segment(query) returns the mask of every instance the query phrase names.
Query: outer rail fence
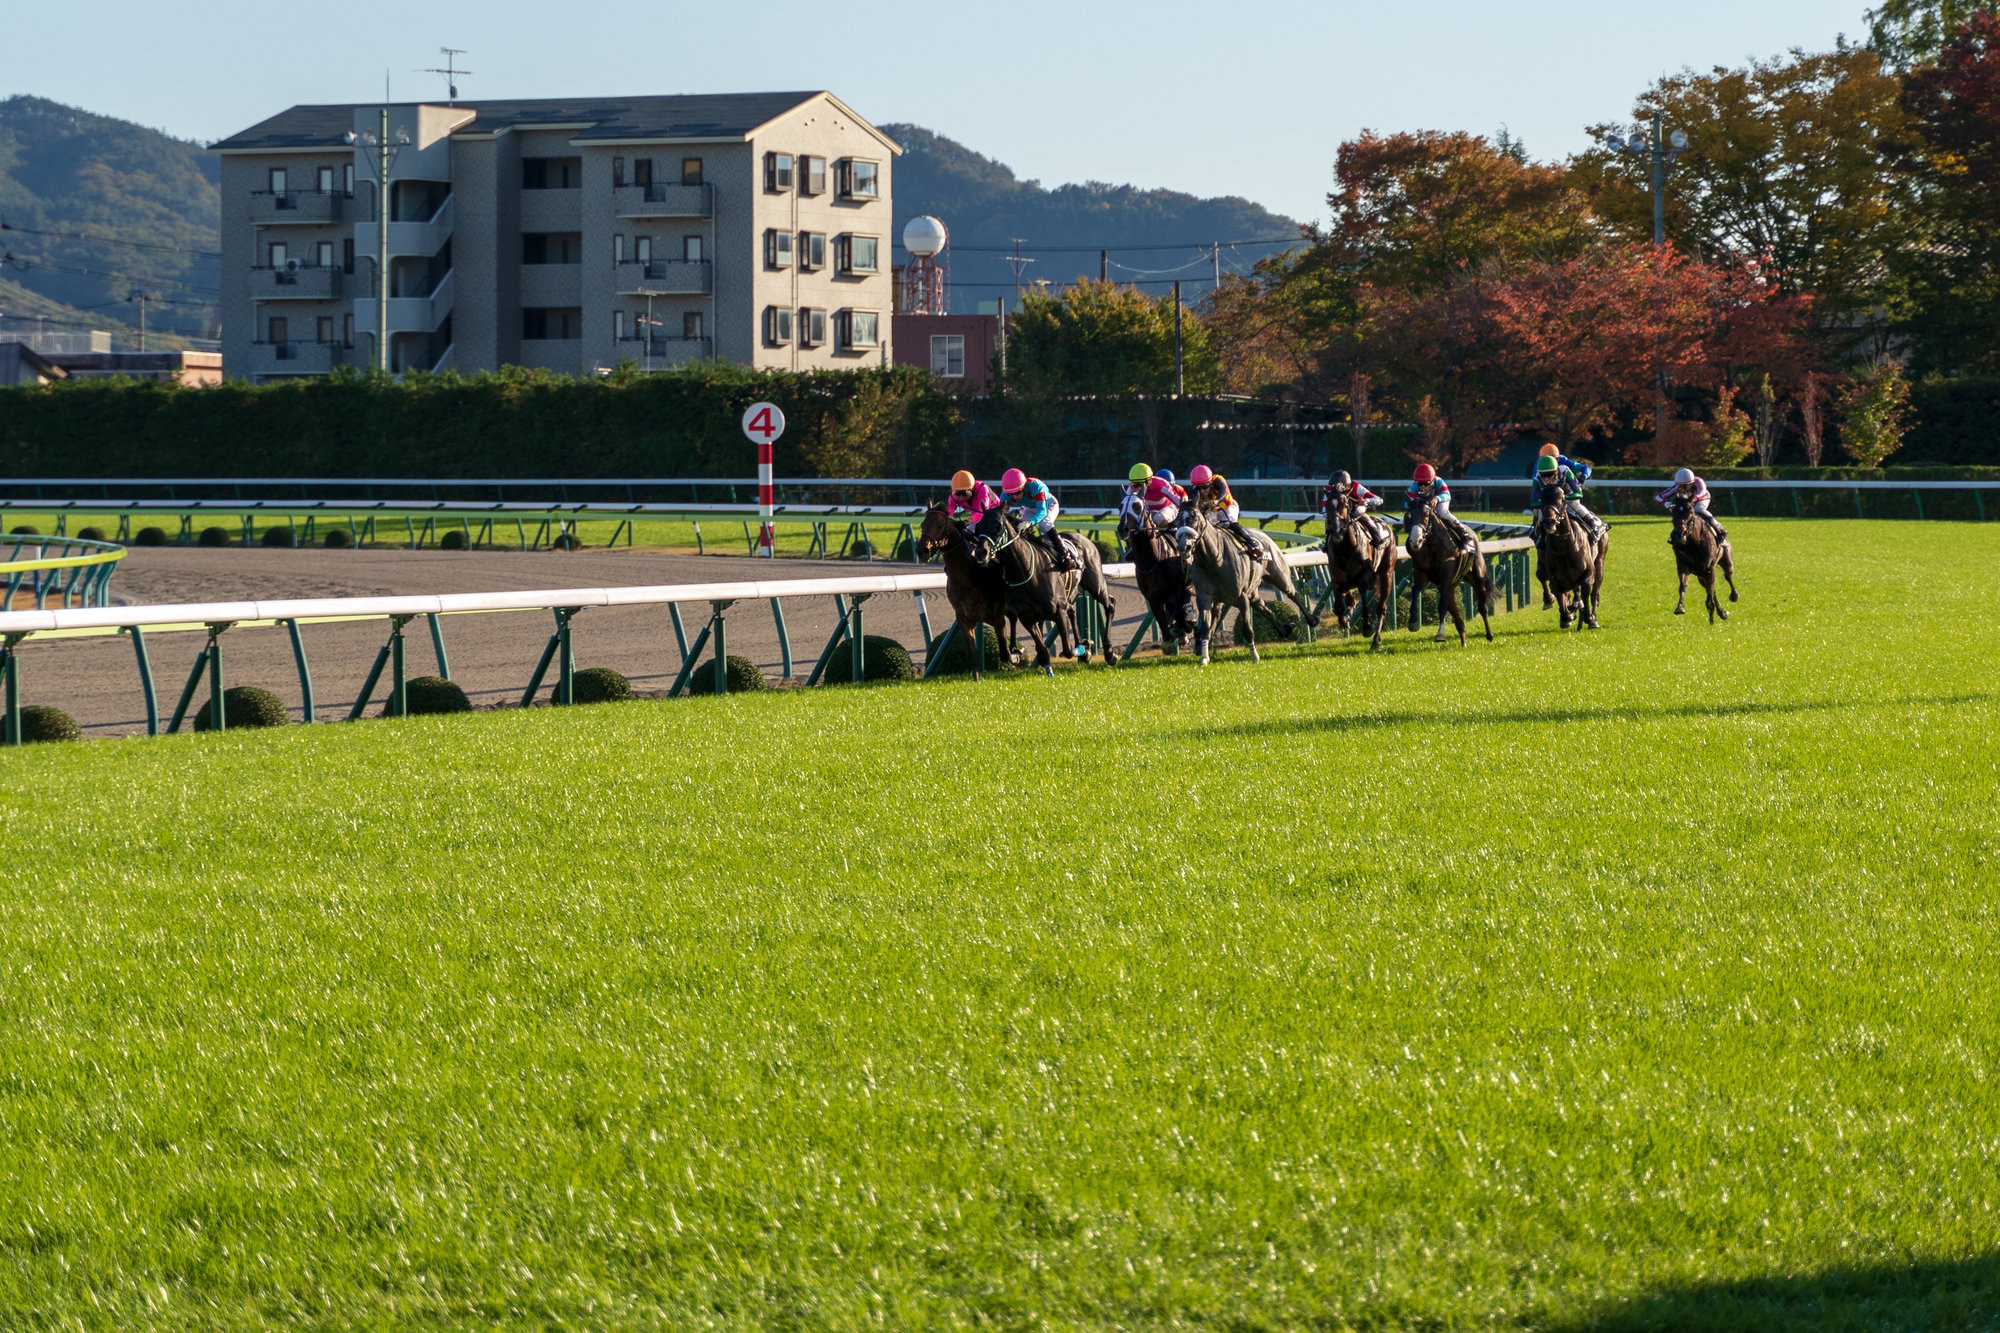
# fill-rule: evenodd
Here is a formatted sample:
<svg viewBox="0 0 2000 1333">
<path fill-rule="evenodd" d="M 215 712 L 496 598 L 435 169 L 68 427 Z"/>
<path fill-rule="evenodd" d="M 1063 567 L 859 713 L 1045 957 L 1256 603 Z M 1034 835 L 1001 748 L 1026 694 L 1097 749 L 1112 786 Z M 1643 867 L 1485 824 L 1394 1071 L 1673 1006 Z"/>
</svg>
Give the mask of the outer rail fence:
<svg viewBox="0 0 2000 1333">
<path fill-rule="evenodd" d="M 836 627 L 819 652 L 804 684 L 864 679 L 864 603 L 877 595 L 912 594 L 924 639 L 924 676 L 931 675 L 958 632 L 955 617 L 941 634 L 933 634 L 925 596 L 946 588 L 942 570 L 854 577 L 493 593 L 58 609 L 0 613 L 0 678 L 5 710 L 0 741 L 13 746 L 22 743 L 19 646 L 28 639 L 130 635 L 151 736 L 179 731 L 206 676 L 210 725 L 225 730 L 223 635 L 233 629 L 284 626 L 290 637 L 306 723 L 319 716 L 300 626 L 304 624 L 385 620 L 390 632 L 345 719 L 362 718 L 388 671 L 387 713 L 406 716 L 407 652 L 404 628 L 420 618 L 426 621 L 439 676 L 451 676 L 440 618 L 458 614 L 547 611 L 555 625 L 521 698 L 523 708 L 534 703 L 555 668 L 551 702 L 574 703 L 574 620 L 591 607 L 666 606 L 681 663 L 667 697 L 682 695 L 708 651 L 716 691 L 727 692 L 727 609 L 741 602 L 766 602 L 777 629 L 785 680 L 795 679 L 795 660 L 783 610 L 787 598 L 832 597 L 838 614 Z M 205 633 L 205 641 L 163 728 L 146 631 Z M 1509 525 L 1474 525 L 1493 540 L 1482 540 L 1508 611 L 1529 604 L 1530 543 Z M 1323 552 L 1288 550 L 1284 556 L 1320 607 L 1329 599 Z M 1112 628 L 1088 599 L 1082 599 L 1080 631 L 1087 640 L 1110 644 Z M 691 644 L 681 608 L 707 603 L 708 620 Z M 1149 632 L 1160 638 L 1148 612 L 1122 653 L 1128 661 Z M 1131 563 L 1107 564 L 1109 577 L 1133 578 Z M 1423 606 L 1411 606 L 1411 628 L 1422 624 Z M 1407 592 L 1407 574 L 1399 570 L 1396 597 Z"/>
<path fill-rule="evenodd" d="M 37 609 L 45 609 L 51 596 L 62 606 L 102 607 L 109 603 L 109 584 L 119 561 L 127 554 L 124 545 L 82 538 L 47 538 L 26 534 L 12 534 L 0 539 L 0 613 L 14 608 L 25 593 Z"/>
</svg>

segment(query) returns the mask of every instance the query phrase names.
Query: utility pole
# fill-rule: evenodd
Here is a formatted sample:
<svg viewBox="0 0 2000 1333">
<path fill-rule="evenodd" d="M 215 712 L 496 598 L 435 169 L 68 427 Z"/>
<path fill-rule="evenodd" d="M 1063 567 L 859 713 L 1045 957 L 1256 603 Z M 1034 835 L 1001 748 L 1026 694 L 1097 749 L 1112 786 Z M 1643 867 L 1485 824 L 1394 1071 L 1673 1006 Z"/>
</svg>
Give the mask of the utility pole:
<svg viewBox="0 0 2000 1333">
<path fill-rule="evenodd" d="M 1013 269 L 1018 295 L 1021 291 L 1023 274 L 1027 266 L 1037 261 L 1033 258 L 1025 257 L 1020 254 L 1020 248 L 1026 238 L 1009 238 L 1014 247 L 1014 253 L 1004 258 Z"/>
<path fill-rule="evenodd" d="M 1100 282 L 1108 282 L 1108 249 L 1100 249 Z"/>
<path fill-rule="evenodd" d="M 399 129 L 393 144 L 389 135 L 389 108 L 386 103 L 380 108 L 379 131 L 358 135 L 350 129 L 344 137 L 350 145 L 359 144 L 372 159 L 375 169 L 378 249 L 375 260 L 376 314 L 375 353 L 376 370 L 386 375 L 390 369 L 388 340 L 389 256 L 390 175 L 401 147 L 410 144 L 407 129 Z"/>
<path fill-rule="evenodd" d="M 149 294 L 141 291 L 134 291 L 128 295 L 128 301 L 137 303 L 139 310 L 139 341 L 138 350 L 143 354 L 146 350 L 146 327 L 147 305 L 150 298 Z"/>
<path fill-rule="evenodd" d="M 1220 272 L 1219 267 L 1219 261 L 1220 241 L 1212 242 L 1212 293 L 1219 289 Z"/>
<path fill-rule="evenodd" d="M 1174 380 L 1176 397 L 1182 396 L 1184 389 L 1183 358 L 1183 325 L 1181 283 L 1177 278 L 1173 284 L 1174 324 Z"/>
</svg>

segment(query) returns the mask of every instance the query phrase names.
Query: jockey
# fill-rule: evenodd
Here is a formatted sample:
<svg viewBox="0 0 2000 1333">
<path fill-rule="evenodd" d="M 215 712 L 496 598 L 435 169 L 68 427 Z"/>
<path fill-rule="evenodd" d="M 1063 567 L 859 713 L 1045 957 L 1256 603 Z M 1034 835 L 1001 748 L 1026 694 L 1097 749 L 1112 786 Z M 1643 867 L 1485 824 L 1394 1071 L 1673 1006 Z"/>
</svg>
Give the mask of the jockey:
<svg viewBox="0 0 2000 1333">
<path fill-rule="evenodd" d="M 1450 513 L 1450 492 L 1448 483 L 1439 478 L 1432 464 L 1422 463 L 1415 469 L 1412 482 L 1406 492 L 1405 530 L 1411 530 L 1410 514 L 1419 505 L 1428 500 L 1435 516 L 1456 536 L 1461 552 L 1469 555 L 1477 551 L 1478 539 L 1469 527 Z"/>
<path fill-rule="evenodd" d="M 1216 516 L 1218 524 L 1227 530 L 1253 562 L 1263 562 L 1266 554 L 1263 547 L 1241 526 L 1239 505 L 1235 500 L 1226 480 L 1203 463 L 1194 467 L 1189 478 L 1197 508 L 1203 513 Z"/>
<path fill-rule="evenodd" d="M 951 478 L 951 494 L 947 504 L 948 515 L 965 531 L 975 530 L 990 512 L 1001 507 L 1002 500 L 987 484 L 977 481 L 970 471 L 961 469 Z"/>
<path fill-rule="evenodd" d="M 1531 503 L 1537 515 L 1530 535 L 1537 548 L 1541 547 L 1545 535 L 1540 515 L 1546 501 L 1552 498 L 1560 498 L 1567 512 L 1595 537 L 1601 536 L 1603 526 L 1600 520 L 1583 505 L 1578 497 L 1582 488 L 1582 481 L 1563 464 L 1557 454 L 1549 453 L 1538 457 Z"/>
<path fill-rule="evenodd" d="M 1176 490 L 1166 478 L 1156 475 L 1146 485 L 1143 502 L 1142 519 L 1147 526 L 1171 528 L 1178 522 L 1182 500 Z"/>
<path fill-rule="evenodd" d="M 1711 497 L 1704 481 L 1684 467 L 1676 472 L 1672 484 L 1655 495 L 1656 502 L 1670 507 L 1676 498 L 1690 501 L 1692 512 L 1706 523 L 1718 542 L 1728 540 L 1727 532 L 1709 510 Z"/>
<path fill-rule="evenodd" d="M 1350 500 L 1358 506 L 1370 532 L 1379 540 L 1388 538 L 1391 534 L 1380 520 L 1367 512 L 1384 505 L 1384 499 L 1354 479 L 1344 470 L 1338 470 L 1330 477 L 1328 485 L 1321 491 L 1322 516 L 1330 523 L 1337 521 L 1343 501 Z"/>
<path fill-rule="evenodd" d="M 1185 506 L 1189 503 L 1190 497 L 1187 489 L 1180 484 L 1171 469 L 1161 468 L 1156 475 L 1162 479 L 1171 490 L 1178 505 Z"/>
<path fill-rule="evenodd" d="M 1077 568 L 1074 556 L 1066 542 L 1056 535 L 1055 521 L 1060 512 L 1060 503 L 1041 480 L 1027 477 L 1020 468 L 1009 468 L 1002 477 L 1002 489 L 1017 518 L 1028 528 L 1029 536 L 1048 554 L 1059 571 L 1072 571 Z"/>
<path fill-rule="evenodd" d="M 1128 484 L 1120 494 L 1119 513 L 1121 524 L 1128 521 L 1135 526 L 1142 522 L 1146 487 L 1155 474 L 1148 464 L 1134 463 L 1128 472 Z"/>
</svg>

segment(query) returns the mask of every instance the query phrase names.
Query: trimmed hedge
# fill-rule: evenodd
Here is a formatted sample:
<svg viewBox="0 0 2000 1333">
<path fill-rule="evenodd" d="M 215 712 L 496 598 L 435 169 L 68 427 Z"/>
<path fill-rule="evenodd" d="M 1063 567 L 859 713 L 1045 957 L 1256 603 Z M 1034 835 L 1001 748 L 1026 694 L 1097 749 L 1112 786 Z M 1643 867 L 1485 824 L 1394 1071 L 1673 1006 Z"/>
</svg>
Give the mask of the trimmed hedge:
<svg viewBox="0 0 2000 1333">
<path fill-rule="evenodd" d="M 1294 640 L 1298 637 L 1301 620 L 1296 608 L 1286 601 L 1268 601 L 1260 599 L 1252 603 L 1256 643 L 1260 645 Z M 1232 623 L 1233 643 L 1240 644 L 1244 641 L 1244 618 L 1239 610 Z"/>
<path fill-rule="evenodd" d="M 295 544 L 293 529 L 288 525 L 269 528 L 262 535 L 260 539 L 261 545 L 267 548 L 292 548 Z"/>
<path fill-rule="evenodd" d="M 353 546 L 354 540 L 352 532 L 344 528 L 329 529 L 324 535 L 323 544 L 326 549 L 347 549 Z"/>
<path fill-rule="evenodd" d="M 25 743 L 80 740 L 82 736 L 81 728 L 71 716 L 59 709 L 49 705 L 26 705 L 21 708 L 21 736 Z"/>
<path fill-rule="evenodd" d="M 11 529 L 9 535 L 20 536 L 40 536 L 39 528 L 31 524 L 20 524 Z"/>
<path fill-rule="evenodd" d="M 748 658 L 732 655 L 727 658 L 726 671 L 728 693 L 761 691 L 769 687 L 759 665 Z M 710 657 L 697 664 L 688 681 L 686 692 L 691 695 L 711 695 L 715 693 L 713 661 Z"/>
<path fill-rule="evenodd" d="M 223 694 L 224 722 L 229 729 L 275 727 L 288 725 L 290 721 L 288 710 L 280 698 L 270 691 L 254 686 L 228 687 Z M 213 695 L 199 706 L 193 720 L 193 729 L 198 732 L 209 730 Z"/>
<path fill-rule="evenodd" d="M 74 536 L 79 540 L 103 542 L 109 540 L 103 529 L 95 526 L 86 526 L 78 531 Z"/>
<path fill-rule="evenodd" d="M 216 548 L 228 547 L 233 544 L 233 539 L 228 529 L 217 526 L 212 526 L 204 529 L 199 533 L 198 544 L 203 547 Z"/>
<path fill-rule="evenodd" d="M 908 651 L 899 641 L 886 636 L 865 635 L 863 639 L 863 673 L 865 682 L 909 682 L 918 679 L 916 668 Z M 837 667 L 830 662 L 827 673 L 838 681 Z M 851 665 L 847 674 L 851 676 Z"/>
<path fill-rule="evenodd" d="M 456 682 L 435 676 L 426 676 L 405 680 L 405 701 L 409 715 L 438 715 L 471 712 L 473 708 L 466 693 Z"/>
<path fill-rule="evenodd" d="M 573 698 L 577 704 L 592 704 L 627 701 L 634 697 L 628 678 L 608 667 L 594 667 L 577 671 L 572 679 Z"/>
<path fill-rule="evenodd" d="M 156 526 L 141 528 L 134 538 L 133 545 L 143 547 L 160 547 L 168 544 L 168 536 L 164 529 Z"/>
<path fill-rule="evenodd" d="M 440 537 L 438 543 L 438 549 L 442 550 L 457 551 L 467 549 L 468 544 L 465 532 L 459 529 L 452 529 L 444 532 Z"/>
</svg>

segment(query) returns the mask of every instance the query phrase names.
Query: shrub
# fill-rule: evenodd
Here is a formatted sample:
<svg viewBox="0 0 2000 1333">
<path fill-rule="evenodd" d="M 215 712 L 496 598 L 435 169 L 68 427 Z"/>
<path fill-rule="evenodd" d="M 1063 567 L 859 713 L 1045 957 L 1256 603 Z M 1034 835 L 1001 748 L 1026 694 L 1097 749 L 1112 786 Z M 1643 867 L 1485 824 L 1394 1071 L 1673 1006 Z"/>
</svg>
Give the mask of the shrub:
<svg viewBox="0 0 2000 1333">
<path fill-rule="evenodd" d="M 893 549 L 892 559 L 897 562 L 908 563 L 921 563 L 921 555 L 909 537 L 901 537 Z"/>
<path fill-rule="evenodd" d="M 743 657 L 731 655 L 726 664 L 727 687 L 730 693 L 766 690 L 767 684 L 761 669 L 755 662 Z M 712 659 L 706 659 L 697 665 L 689 680 L 687 690 L 688 694 L 714 694 L 714 675 Z"/>
<path fill-rule="evenodd" d="M 288 525 L 267 529 L 260 539 L 263 546 L 269 548 L 291 548 L 295 545 L 294 530 Z"/>
<path fill-rule="evenodd" d="M 352 532 L 343 528 L 335 528 L 327 531 L 323 539 L 324 546 L 328 549 L 347 549 L 354 545 L 354 540 Z"/>
<path fill-rule="evenodd" d="M 407 710 L 410 715 L 433 715 L 472 712 L 472 705 L 464 690 L 454 681 L 434 676 L 425 676 L 406 680 L 405 695 Z"/>
<path fill-rule="evenodd" d="M 572 679 L 573 699 L 577 704 L 591 704 L 626 701 L 633 698 L 633 692 L 627 677 L 608 667 L 593 667 L 576 672 Z"/>
<path fill-rule="evenodd" d="M 103 529 L 93 526 L 86 526 L 78 531 L 75 535 L 77 539 L 87 541 L 96 541 L 100 542 L 109 540 Z"/>
<path fill-rule="evenodd" d="M 160 547 L 168 544 L 168 535 L 162 528 L 155 526 L 150 526 L 141 529 L 132 540 L 134 545 L 144 547 Z"/>
<path fill-rule="evenodd" d="M 863 536 L 848 545 L 843 558 L 854 559 L 873 559 L 877 553 L 877 549 L 872 540 Z"/>
<path fill-rule="evenodd" d="M 928 670 L 929 675 L 969 675 L 973 668 L 973 646 L 970 636 L 961 631 L 939 656 L 936 665 Z M 984 647 L 984 669 L 988 672 L 1013 669 L 1003 649 L 999 636 L 990 625 L 981 624 L 978 628 Z"/>
<path fill-rule="evenodd" d="M 1300 620 L 1297 610 L 1288 602 L 1272 602 L 1259 599 L 1252 603 L 1256 641 L 1260 644 L 1292 640 L 1298 636 Z M 1233 643 L 1240 644 L 1244 641 L 1243 615 L 1239 611 L 1233 622 Z"/>
<path fill-rule="evenodd" d="M 917 680 L 917 673 L 907 649 L 898 641 L 887 636 L 865 635 L 863 641 L 863 674 L 865 682 L 905 682 Z M 835 683 L 851 679 L 851 664 L 844 669 L 839 660 L 842 650 L 836 650 L 836 661 L 829 663 L 827 676 Z M 843 645 L 844 649 L 851 654 L 851 645 Z"/>
<path fill-rule="evenodd" d="M 580 549 L 581 543 L 573 534 L 563 533 L 555 537 L 550 544 L 550 550 L 567 552 Z"/>
<path fill-rule="evenodd" d="M 21 710 L 21 734 L 24 742 L 80 740 L 82 736 L 81 729 L 74 719 L 60 709 L 45 705 L 26 705 Z"/>
<path fill-rule="evenodd" d="M 10 535 L 23 536 L 36 536 L 40 535 L 38 526 L 30 524 L 20 524 L 11 529 Z"/>
<path fill-rule="evenodd" d="M 438 550 L 462 550 L 467 549 L 468 544 L 465 531 L 455 529 L 444 532 L 439 539 Z"/>
<path fill-rule="evenodd" d="M 1104 563 L 1116 563 L 1123 558 L 1122 554 L 1114 543 L 1101 537 L 1093 537 L 1092 541 Z"/>
<path fill-rule="evenodd" d="M 229 530 L 219 526 L 212 526 L 202 530 L 198 538 L 198 544 L 203 547 L 217 548 L 231 546 L 232 540 Z"/>
<path fill-rule="evenodd" d="M 229 729 L 285 726 L 290 721 L 287 709 L 280 698 L 268 690 L 253 686 L 238 686 L 225 689 L 223 696 L 223 706 L 226 725 Z M 194 718 L 194 731 L 209 730 L 213 695 L 200 706 Z"/>
</svg>

